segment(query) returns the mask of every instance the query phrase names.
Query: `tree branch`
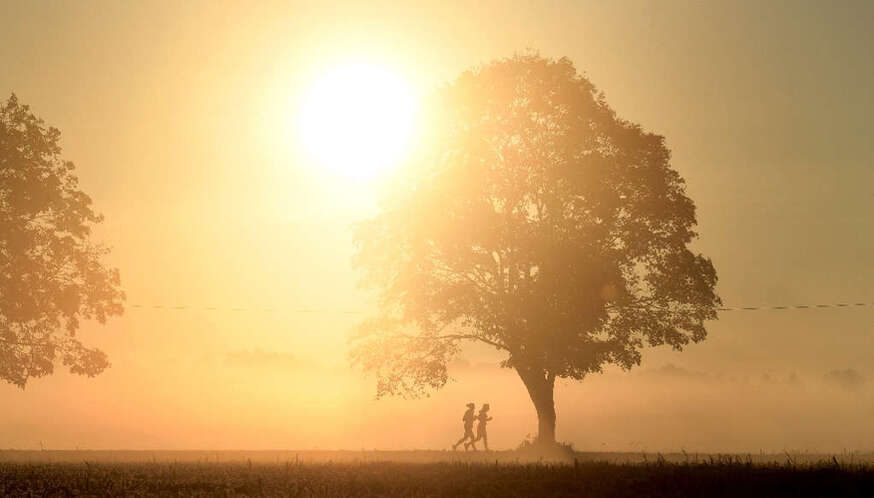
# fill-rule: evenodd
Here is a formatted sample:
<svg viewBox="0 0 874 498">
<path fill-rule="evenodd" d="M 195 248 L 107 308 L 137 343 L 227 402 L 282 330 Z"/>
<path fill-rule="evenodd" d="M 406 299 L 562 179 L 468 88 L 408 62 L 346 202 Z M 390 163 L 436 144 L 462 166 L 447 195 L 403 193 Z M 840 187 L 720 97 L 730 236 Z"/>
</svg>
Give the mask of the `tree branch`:
<svg viewBox="0 0 874 498">
<path fill-rule="evenodd" d="M 477 340 L 495 347 L 509 352 L 509 348 L 505 345 L 498 342 L 492 341 L 476 335 L 470 334 L 451 334 L 449 335 L 437 336 L 434 338 L 441 339 L 456 339 Z"/>
<path fill-rule="evenodd" d="M 419 340 L 476 340 L 495 347 L 510 352 L 509 348 L 505 345 L 473 334 L 451 334 L 432 336 L 415 336 L 407 334 L 394 334 L 389 337 L 396 337 L 408 339 Z"/>
</svg>

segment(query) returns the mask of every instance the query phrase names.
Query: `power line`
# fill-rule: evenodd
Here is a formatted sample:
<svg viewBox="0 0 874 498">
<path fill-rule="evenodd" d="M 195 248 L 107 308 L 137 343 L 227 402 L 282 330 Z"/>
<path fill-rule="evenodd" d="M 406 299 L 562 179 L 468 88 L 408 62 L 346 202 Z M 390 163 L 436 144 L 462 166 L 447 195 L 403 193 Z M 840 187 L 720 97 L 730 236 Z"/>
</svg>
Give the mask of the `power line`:
<svg viewBox="0 0 874 498">
<path fill-rule="evenodd" d="M 128 304 L 127 307 L 137 309 L 167 310 L 213 311 L 248 312 L 274 312 L 297 313 L 326 313 L 359 314 L 366 312 L 361 310 L 318 308 L 296 308 L 286 309 L 275 307 L 230 307 L 208 306 L 173 305 L 151 304 Z"/>
<path fill-rule="evenodd" d="M 874 306 L 874 303 L 858 302 L 856 303 L 839 303 L 817 304 L 790 305 L 770 306 L 746 307 L 731 307 L 719 308 L 719 311 L 751 311 L 774 310 L 793 310 L 810 309 L 833 308 L 861 307 Z"/>
<path fill-rule="evenodd" d="M 192 311 L 262 312 L 273 313 L 307 313 L 311 314 L 322 313 L 351 314 L 363 314 L 368 311 L 362 310 L 323 308 L 296 308 L 262 307 L 234 307 L 204 306 L 145 304 L 127 304 L 128 308 L 138 309 Z M 726 312 L 745 311 L 790 310 L 806 310 L 832 308 L 874 307 L 874 302 L 857 302 L 855 303 L 831 303 L 790 305 L 722 307 L 717 310 Z"/>
</svg>

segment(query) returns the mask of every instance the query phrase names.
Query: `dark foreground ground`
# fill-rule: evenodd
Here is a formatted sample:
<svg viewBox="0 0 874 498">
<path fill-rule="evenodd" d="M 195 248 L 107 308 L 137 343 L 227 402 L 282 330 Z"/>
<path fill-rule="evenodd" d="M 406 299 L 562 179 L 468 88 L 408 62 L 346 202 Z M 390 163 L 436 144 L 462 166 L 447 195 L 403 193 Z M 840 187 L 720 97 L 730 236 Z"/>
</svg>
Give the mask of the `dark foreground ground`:
<svg viewBox="0 0 874 498">
<path fill-rule="evenodd" d="M 0 452 L 0 496 L 137 496 L 160 495 L 191 496 L 232 496 L 375 497 L 470 496 L 511 497 L 562 496 L 654 497 L 669 496 L 874 496 L 874 466 L 839 457 L 814 463 L 787 455 L 782 462 L 754 462 L 752 456 L 729 456 L 669 458 L 638 455 L 639 461 L 597 461 L 596 454 L 580 454 L 574 463 L 551 463 L 514 458 L 512 452 L 472 455 L 433 452 L 406 452 L 393 459 L 378 460 L 370 453 L 359 453 L 360 459 L 348 458 L 356 453 L 337 453 L 337 459 L 305 458 L 312 454 L 270 461 L 266 458 L 238 459 L 242 452 L 212 453 L 213 458 L 178 458 L 193 455 L 204 457 L 206 453 L 160 453 L 148 458 L 148 452 Z M 86 457 L 72 462 L 71 456 Z M 432 457 L 428 461 L 420 454 L 425 453 Z M 176 454 L 175 461 L 165 458 Z"/>
</svg>

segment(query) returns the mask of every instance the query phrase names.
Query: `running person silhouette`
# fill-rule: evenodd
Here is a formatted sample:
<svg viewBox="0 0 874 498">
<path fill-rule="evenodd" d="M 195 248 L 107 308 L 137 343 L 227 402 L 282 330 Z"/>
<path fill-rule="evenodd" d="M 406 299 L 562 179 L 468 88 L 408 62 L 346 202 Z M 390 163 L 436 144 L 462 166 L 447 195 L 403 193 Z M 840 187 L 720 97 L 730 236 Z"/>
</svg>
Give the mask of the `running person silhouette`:
<svg viewBox="0 0 874 498">
<path fill-rule="evenodd" d="M 472 403 L 467 403 L 467 409 L 462 418 L 464 425 L 464 436 L 454 444 L 452 446 L 453 451 L 464 442 L 465 448 L 466 451 L 468 447 L 468 440 L 473 441 L 475 438 L 473 431 L 473 423 L 475 418 L 474 413 L 475 405 Z"/>
<path fill-rule="evenodd" d="M 472 448 L 476 451 L 475 443 L 482 439 L 484 445 L 484 449 L 488 452 L 487 432 L 486 428 L 487 422 L 493 419 L 487 415 L 490 408 L 489 404 L 485 403 L 476 417 L 478 421 L 476 438 L 469 443 Z M 467 449 L 468 442 L 464 446 Z"/>
</svg>

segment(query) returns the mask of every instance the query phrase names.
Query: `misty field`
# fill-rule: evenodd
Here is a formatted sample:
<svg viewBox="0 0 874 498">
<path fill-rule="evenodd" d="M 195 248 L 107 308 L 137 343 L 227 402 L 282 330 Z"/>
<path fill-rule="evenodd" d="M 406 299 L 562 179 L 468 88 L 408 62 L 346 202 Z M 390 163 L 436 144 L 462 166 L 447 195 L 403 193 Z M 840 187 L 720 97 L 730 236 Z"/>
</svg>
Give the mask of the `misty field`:
<svg viewBox="0 0 874 498">
<path fill-rule="evenodd" d="M 561 496 L 870 496 L 874 489 L 874 467 L 865 459 L 803 455 L 765 456 L 724 455 L 720 456 L 603 454 L 580 453 L 574 462 L 523 461 L 515 452 L 460 454 L 444 452 L 81 452 L 34 452 L 0 451 L 0 496 L 138 496 L 161 495 L 194 496 L 257 496 L 345 497 L 493 496 L 498 497 Z"/>
</svg>

